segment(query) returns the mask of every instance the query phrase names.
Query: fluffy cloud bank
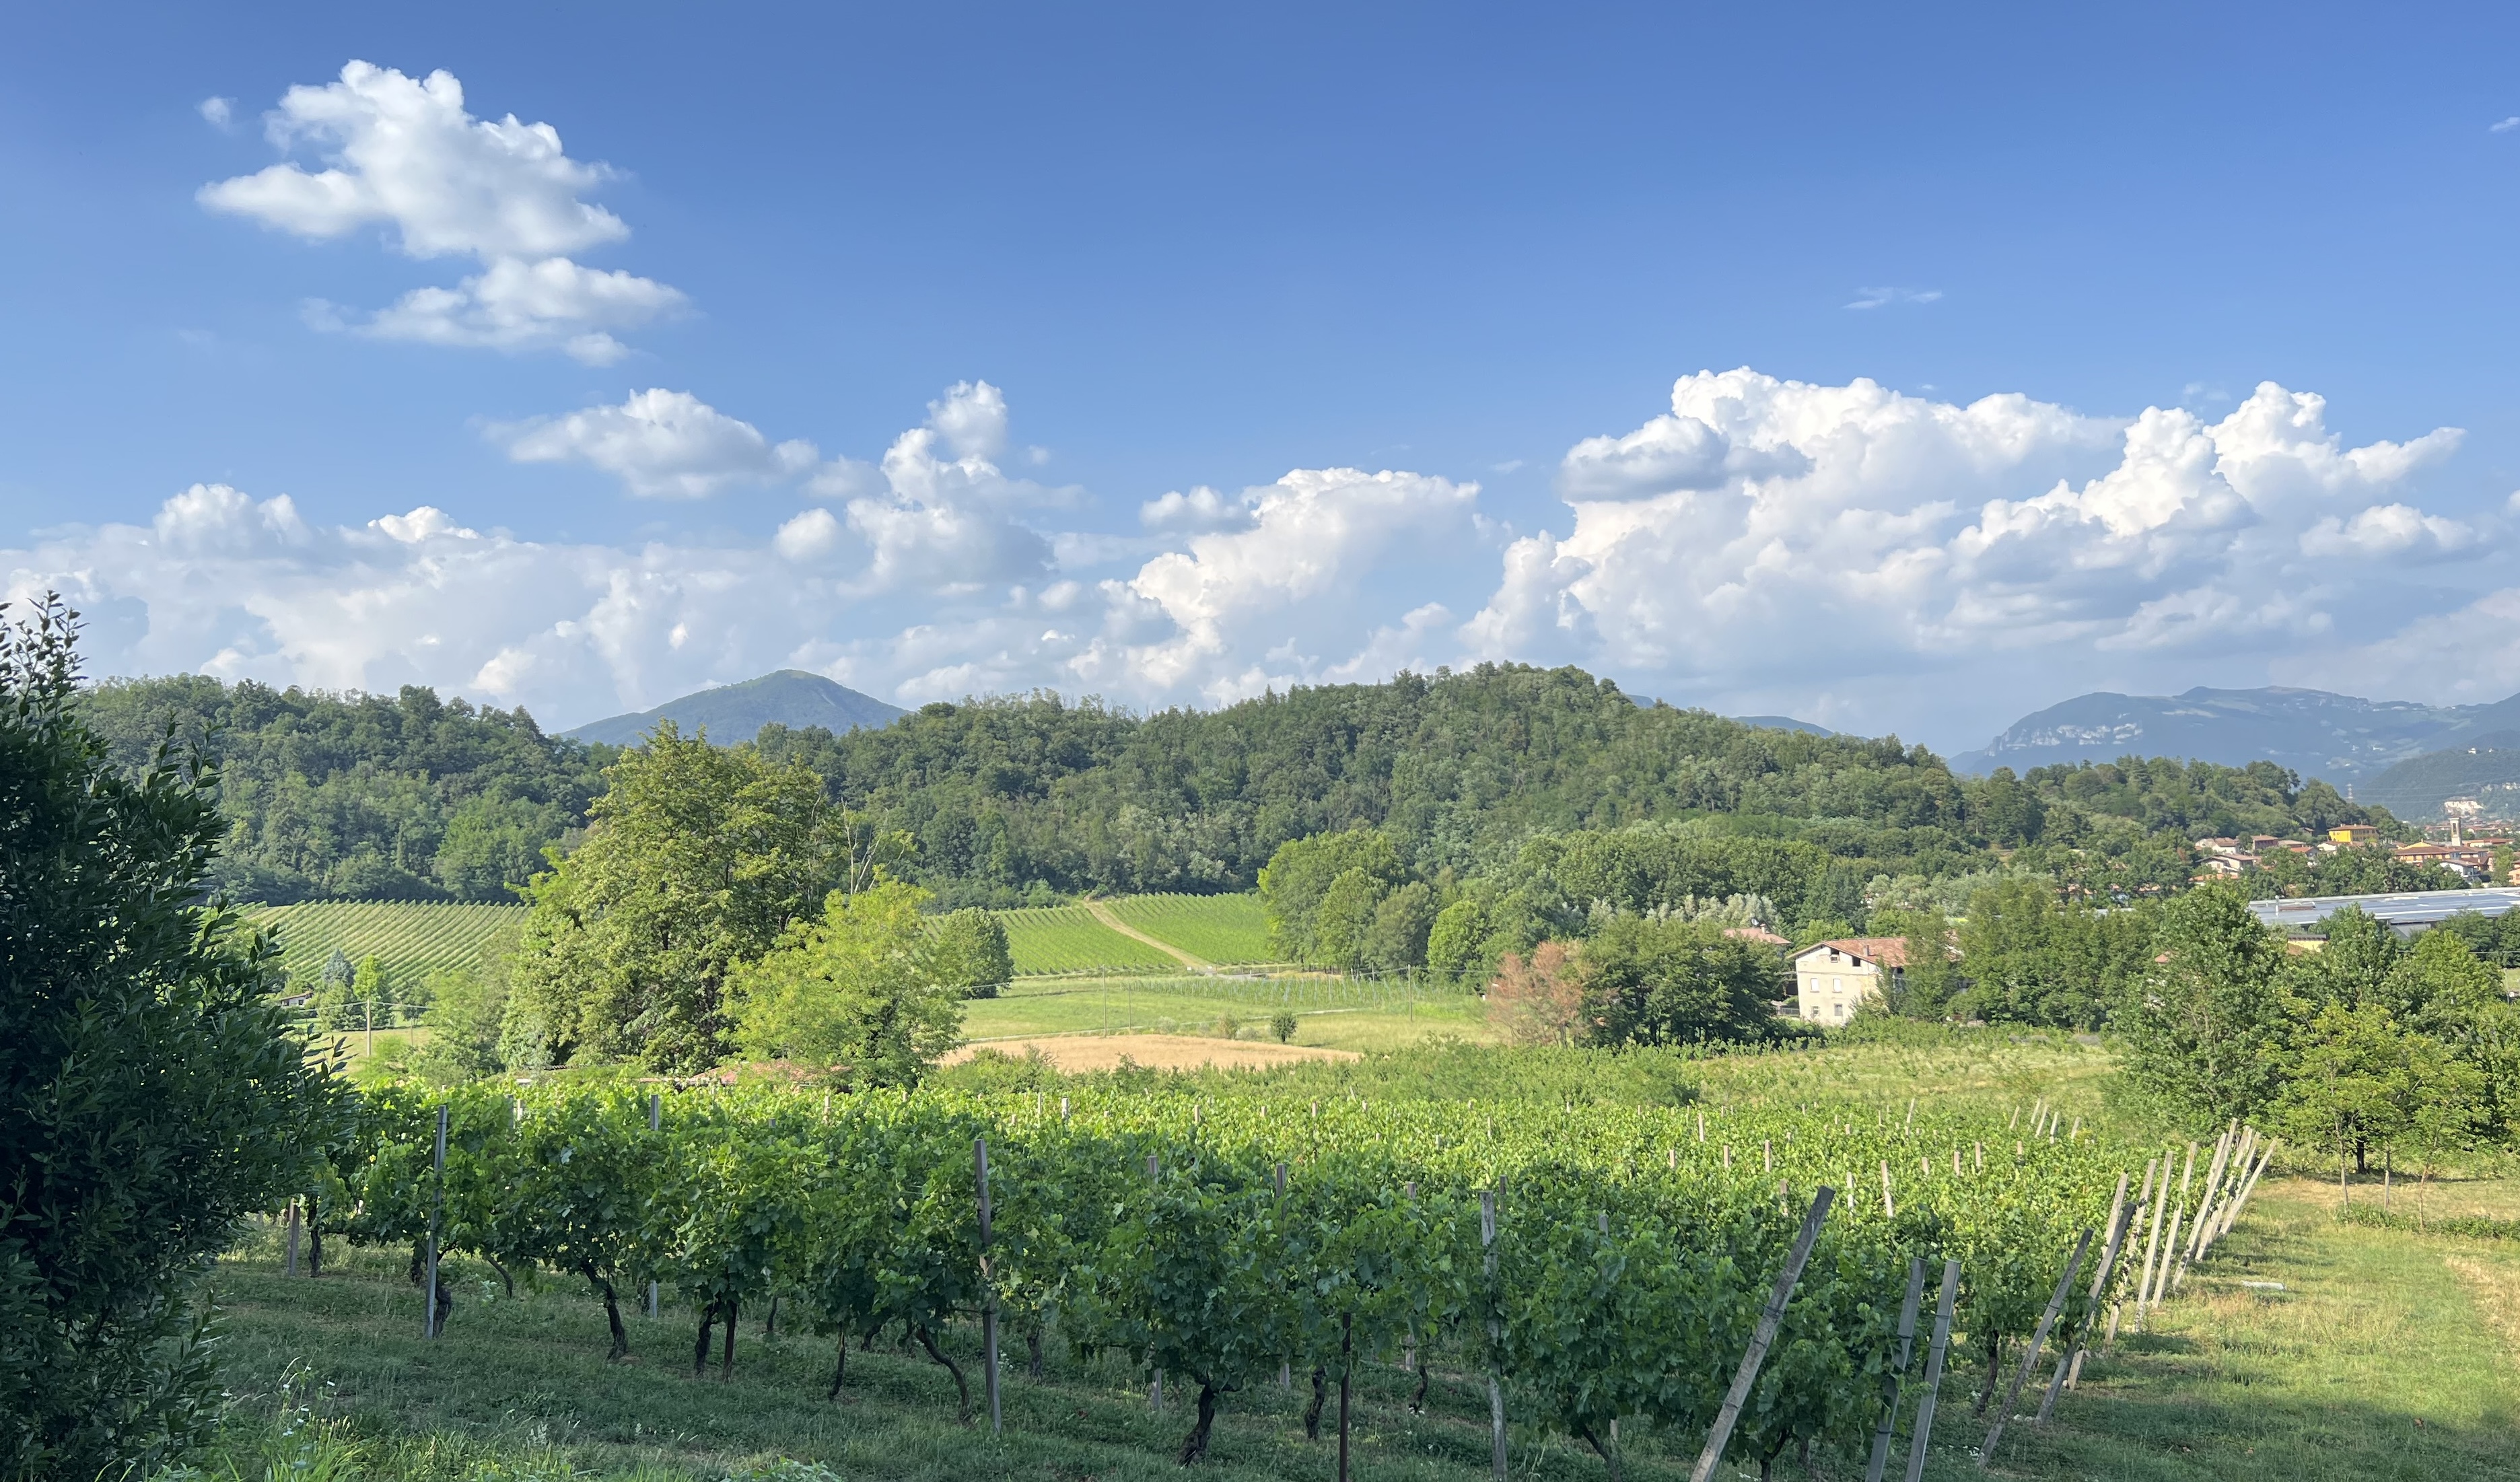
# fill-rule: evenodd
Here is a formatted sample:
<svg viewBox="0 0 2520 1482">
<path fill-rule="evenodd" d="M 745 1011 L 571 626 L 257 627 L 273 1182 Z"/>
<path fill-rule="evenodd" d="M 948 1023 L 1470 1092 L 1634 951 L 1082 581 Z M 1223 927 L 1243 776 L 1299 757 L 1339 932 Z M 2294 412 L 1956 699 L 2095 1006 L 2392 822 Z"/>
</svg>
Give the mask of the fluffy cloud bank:
<svg viewBox="0 0 2520 1482">
<path fill-rule="evenodd" d="M 644 497 L 702 498 L 739 484 L 789 483 L 810 504 L 755 542 L 652 541 L 635 546 L 539 541 L 473 526 L 431 505 L 343 527 L 310 524 L 287 495 L 258 498 L 224 484 L 198 484 L 168 499 L 149 523 L 67 528 L 0 559 L 11 600 L 57 588 L 89 615 L 91 663 L 105 674 L 188 670 L 331 688 L 388 689 L 411 682 L 529 708 L 565 726 L 783 665 L 813 668 L 877 694 L 912 700 L 1048 685 L 1131 698 L 1231 697 L 1267 684 L 1375 671 L 1422 658 L 1410 643 L 1443 637 L 1427 604 L 1396 593 L 1394 546 L 1406 536 L 1422 556 L 1469 535 L 1474 487 L 1401 472 L 1308 472 L 1234 497 L 1249 527 L 1148 559 L 1145 540 L 1063 531 L 1082 496 L 1007 473 L 1008 407 L 998 387 L 971 382 L 951 386 L 874 465 L 825 460 L 804 440 L 780 441 L 684 392 L 649 389 L 615 405 L 490 430 L 516 460 L 591 465 Z"/>
<path fill-rule="evenodd" d="M 1686 376 L 1674 387 L 1671 412 L 1625 435 L 1586 438 L 1565 455 L 1557 480 L 1572 525 L 1512 542 L 1499 588 L 1464 629 L 1474 651 L 1497 656 L 1555 655 L 1649 676 L 1682 693 L 1801 695 L 1818 707 L 1829 691 L 2013 657 L 2035 658 L 2058 698 L 2079 676 L 2168 670 L 2168 662 L 2318 643 L 2406 598 L 2405 568 L 2478 553 L 2486 538 L 2477 525 L 2421 512 L 2396 496 L 2406 481 L 2456 449 L 2456 429 L 2348 449 L 2325 426 L 2323 399 L 2267 383 L 2219 423 L 2181 409 L 2149 409 L 2131 420 L 2093 418 L 2012 394 L 1958 405 L 1902 395 L 1868 381 L 1820 386 L 1739 371 Z"/>
<path fill-rule="evenodd" d="M 629 228 L 616 215 L 578 198 L 610 176 L 608 166 L 570 159 L 551 124 L 475 118 L 467 109 L 461 82 L 442 69 L 421 79 L 353 60 L 333 84 L 292 87 L 266 118 L 266 137 L 284 153 L 311 146 L 324 165 L 311 171 L 293 159 L 202 187 L 197 197 L 207 209 L 242 216 L 309 240 L 336 240 L 372 226 L 388 228 L 399 250 L 414 258 L 472 257 L 483 269 L 453 286 L 421 288 L 363 321 L 330 305 L 314 304 L 308 317 L 321 328 L 353 329 L 379 337 L 510 350 L 556 347 L 588 364 L 608 364 L 627 352 L 610 332 L 639 326 L 684 306 L 684 294 L 665 285 L 623 272 L 589 269 L 566 255 L 628 238 Z"/>
<path fill-rule="evenodd" d="M 0 559 L 13 596 L 58 586 L 91 613 L 102 671 L 187 669 L 338 688 L 428 683 L 574 722 L 784 665 L 808 667 L 899 701 L 1047 686 L 1143 703 L 1226 701 L 1273 686 L 1362 679 L 1487 657 L 1584 664 L 1647 694 L 1737 711 L 1781 709 L 1855 728 L 1971 742 L 2017 713 L 2084 689 L 2289 680 L 2410 697 L 2496 697 L 2520 688 L 2520 594 L 2487 590 L 2507 516 L 2427 510 L 2417 484 L 2458 445 L 2454 428 L 2351 447 L 2329 427 L 2322 399 L 2269 384 L 2216 422 L 2174 407 L 2104 419 L 2011 394 L 1961 405 L 1904 395 L 1866 381 L 1820 386 L 1740 371 L 1683 377 L 1665 417 L 1577 443 L 1560 461 L 1556 514 L 1514 531 L 1471 483 L 1412 472 L 1311 468 L 1238 492 L 1197 486 L 1143 503 L 1134 533 L 1093 529 L 1088 496 L 1009 473 L 1007 399 L 985 381 L 951 386 L 874 462 L 832 459 L 673 389 L 489 431 L 512 459 L 590 466 L 641 498 L 702 499 L 742 487 L 781 487 L 800 501 L 748 538 L 576 545 L 524 539 L 428 506 L 350 526 L 311 526 L 289 500 L 201 484 L 170 499 L 151 522 L 66 529 Z"/>
</svg>

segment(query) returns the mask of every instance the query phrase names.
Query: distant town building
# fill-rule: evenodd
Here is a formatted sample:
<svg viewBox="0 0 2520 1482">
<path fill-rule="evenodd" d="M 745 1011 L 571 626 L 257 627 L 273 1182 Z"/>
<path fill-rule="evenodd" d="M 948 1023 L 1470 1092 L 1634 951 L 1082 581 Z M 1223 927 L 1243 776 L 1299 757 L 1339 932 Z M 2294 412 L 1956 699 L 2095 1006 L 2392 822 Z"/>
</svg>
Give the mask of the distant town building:
<svg viewBox="0 0 2520 1482">
<path fill-rule="evenodd" d="M 2378 831 L 2374 826 L 2362 825 L 2342 825 L 2329 830 L 2329 839 L 2338 845 L 2357 846 L 2371 843 L 2378 839 Z"/>
<path fill-rule="evenodd" d="M 2353 906 L 2406 935 L 2467 911 L 2494 918 L 2520 907 L 2520 888 L 2487 888 L 2374 895 L 2320 897 L 2253 901 L 2247 907 L 2262 922 L 2278 927 L 2313 928 L 2334 912 Z"/>
<path fill-rule="evenodd" d="M 2481 841 L 2456 843 L 2422 843 L 2401 846 L 2393 851 L 2393 858 L 2409 864 L 2446 868 L 2475 883 L 2490 882 L 2493 872 L 2494 847 Z"/>
<path fill-rule="evenodd" d="M 1868 937 L 1823 941 L 1793 955 L 1799 1018 L 1813 1022 L 1842 1025 L 1868 998 L 1880 1001 L 1886 987 L 1904 986 L 1906 943 L 1899 937 Z"/>
</svg>

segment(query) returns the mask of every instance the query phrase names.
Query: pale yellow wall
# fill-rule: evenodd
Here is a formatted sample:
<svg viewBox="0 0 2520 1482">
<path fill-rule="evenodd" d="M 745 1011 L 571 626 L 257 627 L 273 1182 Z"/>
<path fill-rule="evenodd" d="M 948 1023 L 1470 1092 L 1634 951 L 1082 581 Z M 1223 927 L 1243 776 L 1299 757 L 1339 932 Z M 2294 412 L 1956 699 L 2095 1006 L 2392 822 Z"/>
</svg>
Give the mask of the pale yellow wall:
<svg viewBox="0 0 2520 1482">
<path fill-rule="evenodd" d="M 1842 957 L 1834 964 L 1823 955 L 1796 963 L 1798 1010 L 1804 1020 L 1825 1024 L 1846 1023 L 1866 998 L 1878 996 L 1878 966 L 1869 963 L 1858 965 Z"/>
</svg>

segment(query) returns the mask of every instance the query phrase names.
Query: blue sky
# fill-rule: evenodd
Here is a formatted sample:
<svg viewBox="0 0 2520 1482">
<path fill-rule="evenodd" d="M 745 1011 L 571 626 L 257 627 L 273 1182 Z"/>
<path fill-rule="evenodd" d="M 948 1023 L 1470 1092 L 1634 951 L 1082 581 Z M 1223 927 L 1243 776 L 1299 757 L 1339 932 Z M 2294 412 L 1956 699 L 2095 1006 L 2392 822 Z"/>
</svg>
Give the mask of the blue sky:
<svg viewBox="0 0 2520 1482">
<path fill-rule="evenodd" d="M 2302 683 L 2412 699 L 2488 700 L 2520 689 L 2520 594 L 2505 589 L 2520 467 L 2512 342 L 2520 98 L 2507 11 L 2315 7 L 2026 14 L 2019 8 L 1325 8 L 439 7 L 407 16 L 304 8 L 81 7 L 20 18 L 0 66 L 0 560 L 17 594 L 58 585 L 89 612 L 100 672 L 191 669 L 336 687 L 428 683 L 569 724 L 792 662 L 902 702 L 1042 685 L 1151 706 L 1491 656 L 1585 664 L 1643 694 L 1962 745 L 2078 690 Z M 491 139 L 508 114 L 558 135 L 539 164 Z"/>
</svg>

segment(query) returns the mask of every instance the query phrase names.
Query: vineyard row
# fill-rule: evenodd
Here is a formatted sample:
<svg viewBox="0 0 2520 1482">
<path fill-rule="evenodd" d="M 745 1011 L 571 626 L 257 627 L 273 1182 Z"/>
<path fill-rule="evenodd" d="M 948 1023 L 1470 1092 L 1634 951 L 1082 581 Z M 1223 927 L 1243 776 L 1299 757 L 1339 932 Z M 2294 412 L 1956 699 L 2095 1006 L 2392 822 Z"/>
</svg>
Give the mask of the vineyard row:
<svg viewBox="0 0 2520 1482">
<path fill-rule="evenodd" d="M 615 1358 L 629 1350 L 621 1309 L 661 1283 L 699 1313 L 693 1362 L 734 1364 L 736 1315 L 774 1300 L 834 1341 L 832 1394 L 845 1382 L 849 1342 L 896 1328 L 968 1386 L 940 1336 L 969 1319 L 987 1332 L 986 1387 L 994 1403 L 1000 1325 L 1039 1360 L 1046 1342 L 1131 1358 L 1156 1385 L 1170 1374 L 1196 1397 L 1183 1460 L 1195 1460 L 1227 1396 L 1264 1380 L 1310 1381 L 1317 1404 L 1368 1360 L 1492 1375 L 1497 1407 L 1546 1423 L 1616 1460 L 1619 1426 L 1716 1437 L 1717 1452 L 1764 1462 L 1794 1444 L 1862 1463 L 1913 1372 L 1924 1276 L 1958 1263 L 1935 1323 L 1958 1356 L 1982 1360 L 1992 1397 L 2013 1353 L 2016 1392 L 2043 1352 L 2055 1360 L 2049 1401 L 2102 1315 L 2167 1286 L 2234 1216 L 2269 1149 L 2232 1136 L 2171 1186 L 2169 1163 L 2103 1141 L 2039 1108 L 2026 1124 L 1841 1107 L 1793 1111 L 1263 1099 L 1168 1092 L 820 1094 L 807 1091 L 554 1087 L 377 1090 L 307 1201 L 320 1236 L 449 1250 L 582 1280 L 608 1313 Z"/>
</svg>

